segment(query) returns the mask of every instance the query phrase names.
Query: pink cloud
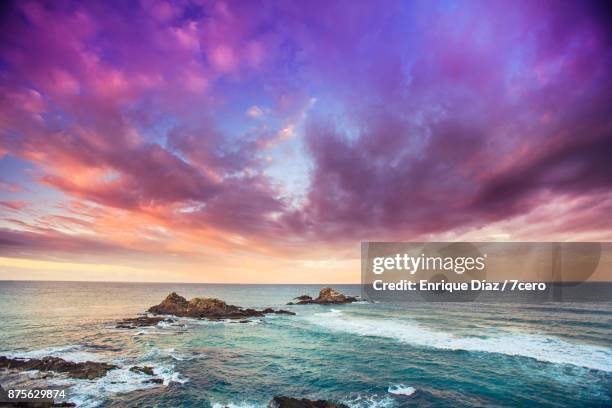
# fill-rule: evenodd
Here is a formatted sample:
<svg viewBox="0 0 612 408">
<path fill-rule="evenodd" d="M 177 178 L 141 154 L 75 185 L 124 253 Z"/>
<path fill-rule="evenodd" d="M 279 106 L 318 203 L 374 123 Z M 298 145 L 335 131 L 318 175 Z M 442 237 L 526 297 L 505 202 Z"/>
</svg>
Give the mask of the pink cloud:
<svg viewBox="0 0 612 408">
<path fill-rule="evenodd" d="M 551 197 L 588 197 L 610 190 L 610 111 L 612 91 L 609 28 L 586 6 L 575 4 L 563 9 L 544 4 L 467 3 L 452 12 L 441 5 L 392 3 L 385 7 L 353 2 L 317 3 L 220 2 L 200 5 L 180 2 L 144 1 L 137 3 L 17 3 L 3 15 L 0 36 L 0 152 L 35 164 L 35 179 L 77 201 L 102 224 L 72 222 L 97 234 L 122 235 L 112 217 L 150 222 L 178 234 L 190 244 L 202 231 L 226 241 L 235 236 L 272 245 L 349 241 L 372 238 L 401 239 L 475 229 L 534 212 Z M 291 188 L 269 174 L 270 148 L 288 142 L 304 156 L 304 178 L 309 181 L 304 198 L 287 196 Z M 71 223 L 55 216 L 37 221 L 52 230 Z M 129 241 L 143 232 L 140 225 L 129 224 Z M 313 95 L 321 102 L 307 116 L 304 112 Z M 1 206 L 18 211 L 20 201 L 6 200 Z M 605 216 L 606 206 L 592 206 L 593 214 Z M 0 188 L 17 191 L 6 182 Z"/>
<path fill-rule="evenodd" d="M 25 190 L 25 189 L 22 185 L 14 183 L 7 182 L 0 179 L 0 189 L 3 190 L 10 192 L 20 192 Z"/>
<path fill-rule="evenodd" d="M 7 209 L 17 211 L 21 210 L 29 206 L 29 203 L 25 201 L 14 200 L 8 201 L 3 201 L 5 200 L 1 201 L 0 202 L 0 206 L 1 206 Z"/>
</svg>

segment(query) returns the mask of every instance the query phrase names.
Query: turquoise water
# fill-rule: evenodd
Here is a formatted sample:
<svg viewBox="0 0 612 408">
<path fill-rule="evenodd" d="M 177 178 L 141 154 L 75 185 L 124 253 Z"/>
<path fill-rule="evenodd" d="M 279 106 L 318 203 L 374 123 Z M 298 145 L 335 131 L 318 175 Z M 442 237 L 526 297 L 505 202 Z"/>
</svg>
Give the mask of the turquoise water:
<svg viewBox="0 0 612 408">
<path fill-rule="evenodd" d="M 263 407 L 275 394 L 339 400 L 353 407 L 460 406 L 581 407 L 612 406 L 612 304 L 587 304 L 503 305 L 464 303 L 355 304 L 332 306 L 283 306 L 294 297 L 305 293 L 316 295 L 321 286 L 87 283 L 51 282 L 0 282 L 0 354 L 27 357 L 54 355 L 70 360 L 93 360 L 114 362 L 122 367 L 97 380 L 39 379 L 35 373 L 19 374 L 0 373 L 2 386 L 35 386 L 50 381 L 68 388 L 69 399 L 80 406 L 213 407 Z M 199 296 L 217 297 L 236 305 L 254 307 L 281 307 L 295 311 L 297 316 L 269 316 L 244 324 L 180 319 L 176 324 L 132 330 L 114 329 L 114 320 L 133 316 L 160 302 L 172 290 L 188 298 Z M 144 375 L 127 370 L 135 364 L 153 366 L 165 384 L 146 384 Z M 333 286 L 346 294 L 359 295 L 359 286 Z"/>
</svg>

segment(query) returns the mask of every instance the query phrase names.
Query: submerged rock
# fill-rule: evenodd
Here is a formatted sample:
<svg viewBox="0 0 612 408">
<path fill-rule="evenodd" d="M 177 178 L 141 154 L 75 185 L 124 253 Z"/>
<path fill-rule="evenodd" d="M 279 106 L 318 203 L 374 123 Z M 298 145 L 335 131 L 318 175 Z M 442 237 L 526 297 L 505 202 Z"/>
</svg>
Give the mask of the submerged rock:
<svg viewBox="0 0 612 408">
<path fill-rule="evenodd" d="M 294 315 L 295 313 L 284 310 L 274 310 L 270 308 L 262 310 L 246 309 L 233 305 L 229 305 L 222 300 L 214 298 L 197 297 L 188 301 L 183 297 L 174 292 L 169 295 L 158 305 L 149 308 L 149 312 L 155 314 L 172 315 L 181 317 L 204 318 L 213 320 L 228 319 L 243 319 L 253 317 L 261 317 L 268 313 Z"/>
<path fill-rule="evenodd" d="M 317 400 L 315 401 L 303 398 L 301 399 L 283 396 L 276 396 L 269 402 L 268 408 L 348 408 L 348 406 L 344 404 L 336 403 L 330 401 L 324 400 Z"/>
<path fill-rule="evenodd" d="M 11 358 L 4 356 L 0 356 L 0 368 L 11 369 L 21 371 L 35 370 L 49 372 L 66 373 L 70 378 L 85 379 L 92 379 L 104 376 L 110 370 L 118 367 L 114 365 L 100 362 L 93 362 L 89 361 L 83 362 L 75 362 L 67 361 L 57 357 L 48 356 L 41 359 L 31 359 Z"/>
<path fill-rule="evenodd" d="M 355 297 L 347 296 L 329 287 L 325 288 L 321 289 L 318 297 L 314 299 L 307 295 L 303 295 L 295 298 L 294 300 L 298 300 L 298 302 L 289 302 L 288 305 L 292 305 L 313 304 L 338 304 L 351 303 L 359 300 Z"/>
<path fill-rule="evenodd" d="M 154 326 L 162 321 L 170 323 L 174 322 L 174 320 L 161 317 L 157 317 L 141 316 L 134 318 L 127 318 L 117 322 L 116 328 L 133 329 L 140 327 Z"/>
</svg>

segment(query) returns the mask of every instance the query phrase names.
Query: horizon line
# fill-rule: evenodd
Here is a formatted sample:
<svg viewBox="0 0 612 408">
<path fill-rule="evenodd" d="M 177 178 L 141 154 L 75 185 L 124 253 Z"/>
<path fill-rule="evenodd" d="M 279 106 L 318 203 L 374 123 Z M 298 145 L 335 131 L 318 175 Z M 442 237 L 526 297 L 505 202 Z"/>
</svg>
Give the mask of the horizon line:
<svg viewBox="0 0 612 408">
<path fill-rule="evenodd" d="M 198 284 L 221 285 L 362 285 L 362 283 L 283 283 L 260 283 L 238 282 L 184 282 L 162 281 L 129 281 L 111 280 L 107 281 L 97 280 L 55 280 L 51 279 L 47 280 L 43 279 L 0 279 L 0 282 L 45 282 L 68 283 L 118 283 L 141 284 Z"/>
<path fill-rule="evenodd" d="M 25 279 L 0 279 L 0 282 L 43 282 L 66 283 L 116 283 L 139 284 L 178 284 L 183 285 L 196 284 L 219 285 L 299 285 L 303 286 L 310 285 L 325 285 L 329 286 L 340 285 L 370 285 L 371 283 L 316 283 L 259 283 L 237 282 L 183 282 L 161 281 L 122 281 L 80 280 L 55 280 Z M 592 283 L 612 283 L 612 280 L 588 280 L 586 281 L 542 281 L 540 282 L 548 284 L 561 283 L 569 284 Z M 522 281 L 525 282 L 539 282 L 541 281 Z M 489 282 L 503 282 L 501 281 L 486 281 Z"/>
</svg>

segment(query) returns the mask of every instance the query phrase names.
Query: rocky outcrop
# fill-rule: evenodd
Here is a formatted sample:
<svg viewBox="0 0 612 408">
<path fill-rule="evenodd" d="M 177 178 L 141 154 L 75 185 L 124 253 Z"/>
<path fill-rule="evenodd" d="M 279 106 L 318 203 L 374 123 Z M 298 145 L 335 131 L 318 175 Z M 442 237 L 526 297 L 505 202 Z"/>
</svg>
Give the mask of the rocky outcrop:
<svg viewBox="0 0 612 408">
<path fill-rule="evenodd" d="M 127 318 L 117 322 L 116 328 L 130 329 L 134 329 L 140 327 L 154 326 L 162 321 L 170 323 L 174 322 L 174 320 L 162 317 L 157 317 L 142 316 L 134 318 Z"/>
<path fill-rule="evenodd" d="M 348 406 L 344 404 L 336 403 L 330 401 L 324 400 L 317 400 L 315 401 L 303 398 L 301 399 L 283 396 L 276 396 L 269 402 L 268 408 L 348 408 Z"/>
<path fill-rule="evenodd" d="M 154 372 L 152 367 L 146 366 L 134 366 L 130 368 L 130 371 L 134 372 L 141 373 L 148 375 L 154 375 Z"/>
<path fill-rule="evenodd" d="M 294 315 L 295 313 L 284 310 L 275 310 L 268 308 L 263 310 L 247 309 L 233 305 L 229 305 L 222 300 L 214 298 L 197 297 L 188 301 L 183 297 L 173 292 L 169 295 L 158 305 L 149 308 L 149 312 L 156 315 L 172 315 L 182 317 L 188 317 L 213 320 L 228 319 L 243 319 L 253 317 L 261 317 L 267 314 L 279 314 Z"/>
<path fill-rule="evenodd" d="M 295 300 L 304 301 L 308 301 L 312 300 L 312 297 L 308 295 L 301 295 L 303 296 L 299 296 L 295 298 L 293 299 Z"/>
<path fill-rule="evenodd" d="M 318 304 L 338 304 L 351 303 L 359 300 L 355 297 L 347 296 L 328 287 L 320 290 L 319 296 L 314 299 L 307 295 L 303 295 L 296 298 L 293 300 L 299 300 L 296 302 L 289 302 L 288 305 Z"/>
<path fill-rule="evenodd" d="M 46 372 L 66 373 L 69 377 L 79 379 L 94 379 L 104 376 L 108 371 L 118 367 L 114 365 L 100 362 L 93 362 L 89 361 L 83 362 L 75 362 L 67 361 L 57 357 L 48 356 L 40 359 L 31 359 L 11 358 L 4 356 L 0 356 L 0 368 L 22 371 L 35 370 Z"/>
<path fill-rule="evenodd" d="M 137 373 L 141 373 L 149 376 L 153 376 L 155 375 L 154 370 L 152 367 L 148 366 L 134 366 L 130 368 L 130 371 Z M 145 382 L 148 383 L 162 384 L 164 379 L 155 377 L 156 378 L 151 378 L 146 380 Z"/>
</svg>

